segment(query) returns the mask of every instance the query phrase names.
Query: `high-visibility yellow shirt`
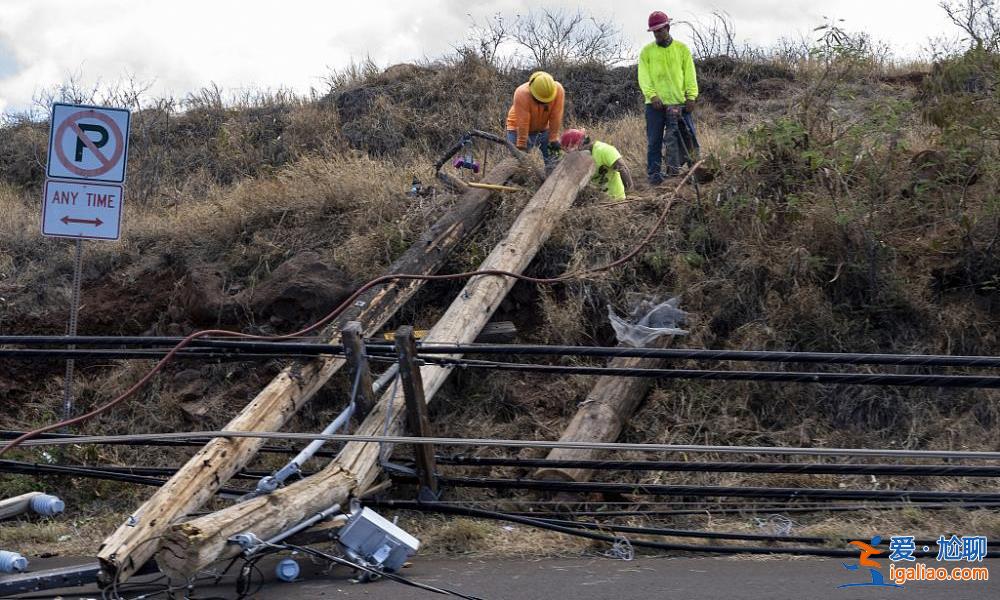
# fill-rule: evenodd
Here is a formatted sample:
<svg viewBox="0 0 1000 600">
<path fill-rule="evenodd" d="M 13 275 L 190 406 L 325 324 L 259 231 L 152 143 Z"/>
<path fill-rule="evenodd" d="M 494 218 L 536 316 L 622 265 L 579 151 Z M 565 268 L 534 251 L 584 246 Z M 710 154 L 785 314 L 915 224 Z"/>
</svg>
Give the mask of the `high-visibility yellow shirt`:
<svg viewBox="0 0 1000 600">
<path fill-rule="evenodd" d="M 638 81 L 646 103 L 649 104 L 654 96 L 658 96 L 665 105 L 680 105 L 689 99 L 694 100 L 698 95 L 698 88 L 696 72 L 692 56 L 689 47 L 674 39 L 667 47 L 662 47 L 654 42 L 647 45 L 641 51 L 638 66 Z"/>
<path fill-rule="evenodd" d="M 598 184 L 609 197 L 616 199 L 622 199 L 626 197 L 624 185 L 620 172 L 614 168 L 615 163 L 622 157 L 619 151 L 612 145 L 595 140 L 591 149 L 591 155 L 597 168 L 593 181 Z"/>
</svg>

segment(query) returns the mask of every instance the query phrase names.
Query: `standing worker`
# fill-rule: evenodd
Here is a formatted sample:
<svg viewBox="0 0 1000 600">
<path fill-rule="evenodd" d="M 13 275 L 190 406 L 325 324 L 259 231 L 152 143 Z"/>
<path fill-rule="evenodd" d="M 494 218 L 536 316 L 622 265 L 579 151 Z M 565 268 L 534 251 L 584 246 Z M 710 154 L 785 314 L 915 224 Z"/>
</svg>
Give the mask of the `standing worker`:
<svg viewBox="0 0 1000 600">
<path fill-rule="evenodd" d="M 512 104 L 507 117 L 507 139 L 520 150 L 527 151 L 534 147 L 540 148 L 547 170 L 552 170 L 561 149 L 559 140 L 564 110 L 564 89 L 551 75 L 543 71 L 539 71 L 532 74 L 527 83 L 520 85 L 515 91 Z"/>
<path fill-rule="evenodd" d="M 690 163 L 698 147 L 691 114 L 698 94 L 697 79 L 692 54 L 687 46 L 670 36 L 670 18 L 663 12 L 655 11 L 648 17 L 648 31 L 653 33 L 656 41 L 645 46 L 641 51 L 638 66 L 638 81 L 645 100 L 645 111 L 647 138 L 647 174 L 650 184 L 657 185 L 663 182 L 664 178 L 676 176 L 683 164 Z M 664 149 L 667 161 L 666 175 L 661 169 Z"/>
<path fill-rule="evenodd" d="M 630 171 L 623 160 L 619 151 L 613 146 L 604 142 L 591 140 L 584 129 L 567 129 L 561 137 L 561 147 L 565 152 L 580 151 L 589 151 L 592 158 L 597 168 L 593 179 L 608 196 L 615 200 L 625 200 L 627 191 L 634 186 Z"/>
</svg>

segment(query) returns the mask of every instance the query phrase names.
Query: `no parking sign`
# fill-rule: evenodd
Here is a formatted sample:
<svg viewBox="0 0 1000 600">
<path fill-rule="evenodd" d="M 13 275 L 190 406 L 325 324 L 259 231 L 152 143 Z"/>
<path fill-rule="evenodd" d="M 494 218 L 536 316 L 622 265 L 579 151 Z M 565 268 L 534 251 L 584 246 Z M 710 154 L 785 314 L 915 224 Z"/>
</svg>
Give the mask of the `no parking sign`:
<svg viewBox="0 0 1000 600">
<path fill-rule="evenodd" d="M 129 110 L 57 103 L 53 106 L 49 146 L 47 175 L 52 178 L 84 180 L 97 182 L 124 183 L 127 157 L 127 144 L 130 115 Z"/>
<path fill-rule="evenodd" d="M 57 103 L 53 104 L 45 190 L 42 208 L 42 234 L 48 236 L 109 240 L 119 239 L 126 166 L 130 112 L 123 109 Z"/>
<path fill-rule="evenodd" d="M 75 238 L 74 276 L 67 336 L 76 337 L 80 297 L 82 262 L 82 243 L 84 239 L 119 240 L 127 153 L 130 112 L 123 109 L 55 103 L 52 112 L 46 179 L 42 206 L 41 233 L 46 236 Z M 64 419 L 68 421 L 73 411 L 73 384 L 74 360 L 67 359 L 64 394 Z"/>
</svg>

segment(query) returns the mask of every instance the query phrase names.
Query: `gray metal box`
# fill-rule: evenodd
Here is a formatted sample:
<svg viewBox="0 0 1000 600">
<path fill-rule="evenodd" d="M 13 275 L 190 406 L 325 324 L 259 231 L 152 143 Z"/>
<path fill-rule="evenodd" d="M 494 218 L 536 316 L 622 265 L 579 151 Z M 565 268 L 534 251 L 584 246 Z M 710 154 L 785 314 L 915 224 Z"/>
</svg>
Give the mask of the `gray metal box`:
<svg viewBox="0 0 1000 600">
<path fill-rule="evenodd" d="M 378 565 L 385 570 L 391 572 L 398 571 L 410 556 L 416 553 L 421 542 L 368 507 L 360 511 L 352 514 L 348 522 L 339 532 L 339 542 L 350 553 L 372 565 Z"/>
</svg>

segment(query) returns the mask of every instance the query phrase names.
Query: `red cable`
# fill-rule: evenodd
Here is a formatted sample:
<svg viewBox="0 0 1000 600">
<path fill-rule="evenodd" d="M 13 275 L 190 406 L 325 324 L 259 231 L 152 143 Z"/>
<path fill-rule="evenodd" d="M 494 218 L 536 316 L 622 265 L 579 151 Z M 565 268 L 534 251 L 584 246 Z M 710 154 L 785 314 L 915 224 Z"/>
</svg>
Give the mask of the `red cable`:
<svg viewBox="0 0 1000 600">
<path fill-rule="evenodd" d="M 553 278 L 537 278 L 501 270 L 485 270 L 439 275 L 390 274 L 379 277 L 366 283 L 322 319 L 297 332 L 274 336 L 264 336 L 224 330 L 205 330 L 194 332 L 183 339 L 158 361 L 153 368 L 118 397 L 82 415 L 45 426 L 27 432 L 0 448 L 0 457 L 23 442 L 46 432 L 82 423 L 107 411 L 130 397 L 156 375 L 180 351 L 196 339 L 209 336 L 238 338 L 251 340 L 274 341 L 284 340 L 303 336 L 324 326 L 342 314 L 362 294 L 376 285 L 393 281 L 410 280 L 441 281 L 491 275 L 508 277 L 541 285 L 549 285 L 611 269 L 624 263 L 636 256 L 662 227 L 681 188 L 702 163 L 698 161 L 687 173 L 674 190 L 653 227 L 633 250 L 613 262 L 597 267 L 576 271 Z"/>
</svg>

